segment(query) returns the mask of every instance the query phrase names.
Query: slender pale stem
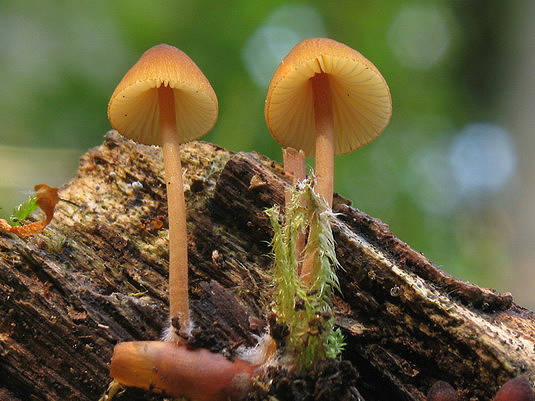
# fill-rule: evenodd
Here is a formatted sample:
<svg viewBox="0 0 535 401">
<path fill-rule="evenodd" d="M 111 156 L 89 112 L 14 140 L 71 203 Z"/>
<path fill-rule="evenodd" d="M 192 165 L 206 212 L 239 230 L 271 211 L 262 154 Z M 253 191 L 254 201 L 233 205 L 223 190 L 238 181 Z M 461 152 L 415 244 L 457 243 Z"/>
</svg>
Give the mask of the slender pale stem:
<svg viewBox="0 0 535 401">
<path fill-rule="evenodd" d="M 306 179 L 306 166 L 305 155 L 303 151 L 289 147 L 283 149 L 283 156 L 284 170 L 291 178 L 293 186 Z M 298 274 L 301 270 L 301 262 L 305 245 L 305 233 L 299 232 L 296 239 L 296 257 L 298 261 Z M 289 187 L 285 192 L 285 202 L 287 208 L 291 200 L 291 190 Z"/>
<path fill-rule="evenodd" d="M 306 166 L 305 155 L 303 151 L 289 147 L 283 149 L 283 156 L 284 170 L 286 174 L 290 176 L 292 184 L 295 185 L 306 178 Z M 291 191 L 287 190 L 285 193 L 285 201 L 287 205 L 291 198 Z"/>
<path fill-rule="evenodd" d="M 316 179 L 315 190 L 332 208 L 333 194 L 334 168 L 334 125 L 332 109 L 332 101 L 330 87 L 327 74 L 322 73 L 316 75 L 310 79 L 312 85 L 314 106 L 315 125 L 316 133 L 315 166 Z M 314 262 L 317 257 L 318 251 L 316 248 L 303 263 L 301 274 L 301 278 L 305 284 L 310 285 L 314 277 Z"/>
<path fill-rule="evenodd" d="M 182 178 L 182 171 L 180 157 L 180 142 L 176 127 L 175 107 L 173 89 L 162 86 L 157 89 L 160 111 L 160 119 L 159 119 L 164 161 L 164 170 L 167 190 L 169 232 L 169 292 L 170 318 L 174 325 L 177 318 L 179 323 L 180 333 L 185 334 L 189 331 L 188 267 L 186 212 Z"/>
<path fill-rule="evenodd" d="M 310 80 L 312 84 L 314 103 L 314 109 L 316 133 L 315 166 L 317 179 L 315 188 L 317 193 L 332 207 L 333 193 L 334 169 L 334 123 L 332 109 L 332 103 L 330 87 L 327 74 L 317 74 Z"/>
</svg>

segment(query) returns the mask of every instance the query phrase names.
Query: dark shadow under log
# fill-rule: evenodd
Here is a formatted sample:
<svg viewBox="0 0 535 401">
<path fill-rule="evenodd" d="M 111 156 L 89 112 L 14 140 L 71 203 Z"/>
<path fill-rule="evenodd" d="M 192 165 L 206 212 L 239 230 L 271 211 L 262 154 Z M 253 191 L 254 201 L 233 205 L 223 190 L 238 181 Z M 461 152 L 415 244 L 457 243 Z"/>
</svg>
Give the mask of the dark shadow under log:
<svg viewBox="0 0 535 401">
<path fill-rule="evenodd" d="M 80 206 L 60 201 L 53 222 L 43 233 L 23 240 L 11 235 L 0 235 L 0 395 L 2 400 L 98 400 L 108 384 L 108 366 L 114 344 L 121 341 L 158 339 L 167 323 L 167 215 L 160 149 L 137 145 L 110 132 L 103 145 L 84 154 L 77 177 L 62 188 L 59 196 Z M 338 258 L 344 269 L 339 272 L 342 291 L 336 299 L 337 323 L 343 329 L 348 343 L 343 358 L 351 361 L 360 374 L 358 388 L 366 400 L 425 400 L 425 394 L 435 380 L 446 380 L 459 390 L 463 400 L 488 400 L 507 379 L 522 374 L 535 381 L 535 314 L 515 304 L 509 294 L 500 294 L 455 279 L 431 264 L 426 258 L 392 235 L 385 224 L 351 207 L 350 202 L 335 195 L 333 210 L 338 214 L 333 226 Z M 209 144 L 193 142 L 182 149 L 188 216 L 191 313 L 198 329 L 210 334 L 204 345 L 224 354 L 241 345 L 251 345 L 265 329 L 270 300 L 270 263 L 268 242 L 273 234 L 264 209 L 283 202 L 287 180 L 280 165 L 256 153 L 233 153 Z M 116 400 L 162 399 L 133 389 Z"/>
</svg>

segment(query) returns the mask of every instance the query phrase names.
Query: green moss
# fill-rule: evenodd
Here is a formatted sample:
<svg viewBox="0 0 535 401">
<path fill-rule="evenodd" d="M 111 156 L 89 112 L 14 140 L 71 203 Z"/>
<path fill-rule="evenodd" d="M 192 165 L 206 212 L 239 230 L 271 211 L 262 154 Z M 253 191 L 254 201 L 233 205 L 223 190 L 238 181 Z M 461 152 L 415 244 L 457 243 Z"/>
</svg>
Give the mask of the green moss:
<svg viewBox="0 0 535 401">
<path fill-rule="evenodd" d="M 285 220 L 282 224 L 278 206 L 267 210 L 274 230 L 272 245 L 274 261 L 273 269 L 274 295 L 273 307 L 278 322 L 287 326 L 290 331 L 286 340 L 286 352 L 290 354 L 299 370 L 311 369 L 317 362 L 329 357 L 338 357 L 344 345 L 342 333 L 334 325 L 334 316 L 332 308 L 332 298 L 334 290 L 340 290 L 335 268 L 340 266 L 336 258 L 330 222 L 331 211 L 323 200 L 314 193 L 311 182 L 307 180 L 293 190 L 290 204 L 286 208 Z M 298 233 L 309 228 L 308 242 L 305 251 L 305 259 L 314 255 L 314 269 L 315 275 L 309 287 L 305 286 L 297 274 L 296 242 Z"/>
<path fill-rule="evenodd" d="M 36 203 L 37 197 L 35 196 L 31 196 L 13 210 L 12 215 L 7 219 L 8 223 L 12 226 L 20 226 L 22 221 L 28 218 L 31 213 L 38 208 Z"/>
</svg>

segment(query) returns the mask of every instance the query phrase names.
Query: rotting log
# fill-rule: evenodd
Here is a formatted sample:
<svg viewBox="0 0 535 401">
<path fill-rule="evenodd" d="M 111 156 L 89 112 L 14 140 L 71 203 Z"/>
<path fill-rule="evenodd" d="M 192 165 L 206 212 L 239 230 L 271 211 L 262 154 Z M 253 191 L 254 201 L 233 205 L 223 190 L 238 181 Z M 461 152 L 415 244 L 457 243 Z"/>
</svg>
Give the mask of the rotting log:
<svg viewBox="0 0 535 401">
<path fill-rule="evenodd" d="M 54 220 L 43 233 L 23 240 L 11 235 L 0 234 L 0 395 L 2 400 L 97 400 L 107 387 L 109 362 L 114 344 L 121 341 L 158 339 L 167 323 L 167 213 L 160 148 L 137 145 L 112 132 L 107 134 L 103 144 L 83 155 L 77 176 L 60 190 L 60 197 L 73 203 L 59 202 Z M 515 304 L 510 294 L 500 294 L 457 280 L 432 265 L 426 258 L 392 235 L 385 224 L 353 208 L 348 200 L 335 196 L 333 210 L 338 214 L 333 226 L 338 258 L 344 269 L 339 271 L 342 292 L 336 299 L 337 323 L 344 331 L 347 343 L 343 358 L 351 361 L 360 374 L 358 388 L 366 400 L 425 400 L 425 393 L 435 380 L 446 380 L 459 389 L 463 400 L 488 400 L 506 380 L 522 373 L 535 382 L 535 314 Z M 283 202 L 288 180 L 279 164 L 255 153 L 232 153 L 211 144 L 194 142 L 181 148 L 187 204 L 191 310 L 196 327 L 212 334 L 207 343 L 212 350 L 225 353 L 241 345 L 250 346 L 265 329 L 270 302 L 269 245 L 272 231 L 264 209 Z M 130 390 L 116 400 L 163 399 L 140 391 Z"/>
</svg>

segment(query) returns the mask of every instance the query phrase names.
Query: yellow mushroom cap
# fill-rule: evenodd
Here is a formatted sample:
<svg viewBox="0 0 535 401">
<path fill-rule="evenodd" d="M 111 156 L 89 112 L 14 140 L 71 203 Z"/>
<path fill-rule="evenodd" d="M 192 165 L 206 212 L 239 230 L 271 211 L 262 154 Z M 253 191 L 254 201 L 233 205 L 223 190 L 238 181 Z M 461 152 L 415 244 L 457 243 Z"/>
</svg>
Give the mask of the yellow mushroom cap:
<svg viewBox="0 0 535 401">
<path fill-rule="evenodd" d="M 284 59 L 275 72 L 269 87 L 265 105 L 265 117 L 269 128 L 275 140 L 285 147 L 291 147 L 303 150 L 307 156 L 313 156 L 315 149 L 315 128 L 313 95 L 310 80 L 316 74 L 323 73 L 327 74 L 331 90 L 335 139 L 335 154 L 348 153 L 368 143 L 378 136 L 388 124 L 392 109 L 390 92 L 385 80 L 375 66 L 357 51 L 341 43 L 325 38 L 314 38 L 305 40 L 296 45 Z"/>
<path fill-rule="evenodd" d="M 151 48 L 144 53 L 138 61 L 127 73 L 120 82 L 113 93 L 108 105 L 108 117 L 113 128 L 123 135 L 139 143 L 151 145 L 161 145 L 159 118 L 158 88 L 162 85 L 172 87 L 174 94 L 177 131 L 180 143 L 191 141 L 203 135 L 213 127 L 217 119 L 218 109 L 218 103 L 216 95 L 208 80 L 193 61 L 182 51 L 170 45 L 161 44 Z"/>
</svg>

